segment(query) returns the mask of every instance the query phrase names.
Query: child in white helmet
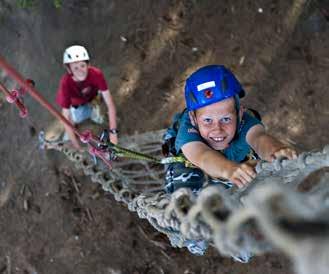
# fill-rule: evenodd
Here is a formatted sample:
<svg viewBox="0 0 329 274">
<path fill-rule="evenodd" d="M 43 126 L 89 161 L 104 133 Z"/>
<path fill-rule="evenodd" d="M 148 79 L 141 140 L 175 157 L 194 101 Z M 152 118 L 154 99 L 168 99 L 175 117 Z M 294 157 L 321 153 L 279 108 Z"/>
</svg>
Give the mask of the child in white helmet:
<svg viewBox="0 0 329 274">
<path fill-rule="evenodd" d="M 118 140 L 117 133 L 118 135 L 116 120 L 116 110 L 113 99 L 104 76 L 101 70 L 89 64 L 89 55 L 87 51 L 83 46 L 73 45 L 66 49 L 63 56 L 63 63 L 66 67 L 67 73 L 63 75 L 60 81 L 60 85 L 57 92 L 56 101 L 62 108 L 62 112 L 63 116 L 74 124 L 80 123 L 87 119 L 93 118 L 93 109 L 91 105 L 91 101 L 96 98 L 100 91 L 108 110 L 108 115 L 110 139 L 112 143 L 117 144 Z M 66 132 L 74 147 L 81 149 L 80 144 L 77 137 L 71 129 L 65 125 Z"/>
</svg>

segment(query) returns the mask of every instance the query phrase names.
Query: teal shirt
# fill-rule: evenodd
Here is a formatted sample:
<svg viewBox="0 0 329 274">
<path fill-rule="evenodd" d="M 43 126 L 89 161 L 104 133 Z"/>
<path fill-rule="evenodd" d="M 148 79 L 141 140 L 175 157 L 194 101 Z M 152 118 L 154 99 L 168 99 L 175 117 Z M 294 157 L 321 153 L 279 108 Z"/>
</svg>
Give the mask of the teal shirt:
<svg viewBox="0 0 329 274">
<path fill-rule="evenodd" d="M 246 136 L 250 128 L 258 124 L 262 124 L 259 120 L 248 113 L 244 112 L 242 119 L 240 123 L 238 133 L 227 148 L 223 151 L 221 151 L 227 159 L 236 162 L 241 162 L 253 151 L 249 145 L 246 140 Z M 179 124 L 179 128 L 177 134 L 175 142 L 175 147 L 176 151 L 180 151 L 182 146 L 190 142 L 197 141 L 203 142 L 208 145 L 206 141 L 201 137 L 197 128 L 192 125 L 187 111 L 186 109 L 180 118 Z"/>
</svg>

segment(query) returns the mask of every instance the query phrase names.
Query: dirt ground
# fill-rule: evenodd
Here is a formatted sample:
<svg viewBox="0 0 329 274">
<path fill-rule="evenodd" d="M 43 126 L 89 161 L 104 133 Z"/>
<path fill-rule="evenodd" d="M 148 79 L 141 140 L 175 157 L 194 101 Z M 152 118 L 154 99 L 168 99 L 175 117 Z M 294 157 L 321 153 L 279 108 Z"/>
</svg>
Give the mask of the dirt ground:
<svg viewBox="0 0 329 274">
<path fill-rule="evenodd" d="M 62 52 L 66 46 L 76 43 L 84 45 L 89 49 L 93 64 L 103 69 L 117 106 L 119 128 L 122 135 L 165 128 L 174 113 L 184 107 L 183 94 L 184 78 L 197 67 L 207 64 L 224 64 L 234 71 L 246 89 L 247 95 L 242 104 L 258 109 L 268 130 L 272 134 L 301 151 L 318 149 L 329 143 L 328 125 L 329 117 L 329 99 L 327 87 L 329 83 L 329 9 L 326 1 L 260 0 L 256 1 L 180 0 L 166 0 L 117 1 L 100 0 L 90 1 L 64 0 L 61 8 L 56 9 L 50 1 L 38 1 L 29 9 L 18 8 L 15 1 L 0 0 L 0 25 L 1 41 L 0 54 L 25 76 L 33 78 L 43 96 L 53 103 L 58 82 L 63 70 L 61 63 Z M 294 272 L 289 260 L 279 253 L 273 253 L 253 258 L 249 264 L 241 264 L 222 256 L 212 247 L 204 257 L 193 256 L 184 249 L 172 249 L 165 237 L 157 232 L 145 221 L 114 200 L 112 196 L 78 172 L 60 155 L 49 155 L 38 148 L 37 132 L 48 125 L 53 118 L 30 97 L 24 99 L 30 113 L 28 121 L 20 119 L 16 108 L 1 101 L 0 116 L 0 273 L 49 274 L 83 273 L 139 274 L 143 273 L 224 274 L 244 273 L 249 274 L 289 274 Z M 0 78 L 9 86 L 13 85 L 1 71 Z"/>
</svg>

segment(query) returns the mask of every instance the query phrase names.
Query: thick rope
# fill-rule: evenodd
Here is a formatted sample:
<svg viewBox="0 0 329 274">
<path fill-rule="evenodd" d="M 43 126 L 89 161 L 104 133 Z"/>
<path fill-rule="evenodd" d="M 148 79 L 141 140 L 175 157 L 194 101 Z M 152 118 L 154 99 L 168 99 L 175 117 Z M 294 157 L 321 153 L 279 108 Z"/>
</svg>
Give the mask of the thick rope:
<svg viewBox="0 0 329 274">
<path fill-rule="evenodd" d="M 289 227 L 294 225 L 304 229 L 305 224 L 313 224 L 327 232 L 328 213 L 323 214 L 329 205 L 329 191 L 328 178 L 313 183 L 310 188 L 307 178 L 312 172 L 320 170 L 329 166 L 329 146 L 325 147 L 322 151 L 303 153 L 295 160 L 278 160 L 273 163 L 260 162 L 256 168 L 258 175 L 252 184 L 244 189 L 225 190 L 218 186 L 210 186 L 205 188 L 197 195 L 188 189 L 181 188 L 171 195 L 165 193 L 159 189 L 163 173 L 162 167 L 156 166 L 152 168 L 138 161 L 131 161 L 115 163 L 111 172 L 105 169 L 101 169 L 95 165 L 87 154 L 83 155 L 63 146 L 56 148 L 63 152 L 75 163 L 78 168 L 82 168 L 85 174 L 91 176 L 92 181 L 100 183 L 105 191 L 111 192 L 117 201 L 121 201 L 127 204 L 129 210 L 137 212 L 138 216 L 148 220 L 157 230 L 170 236 L 174 235 L 180 238 L 182 243 L 185 239 L 206 240 L 217 248 L 221 254 L 228 256 L 240 256 L 244 254 L 260 254 L 270 250 L 274 247 L 282 249 L 286 254 L 296 259 L 302 242 L 294 237 L 294 230 Z M 152 141 L 152 152 L 160 154 L 160 144 L 145 135 L 134 136 L 134 146 L 127 136 L 123 140 L 131 145 L 135 149 L 146 147 L 150 149 L 151 145 L 147 145 L 147 141 Z M 148 190 L 154 179 L 145 172 L 145 166 L 159 180 L 154 180 L 159 190 L 153 192 Z M 314 234 L 306 231 L 304 236 L 308 239 L 317 238 Z M 150 133 L 153 137 L 157 135 L 159 139 L 163 131 Z M 146 175 L 149 179 L 145 180 Z"/>
</svg>

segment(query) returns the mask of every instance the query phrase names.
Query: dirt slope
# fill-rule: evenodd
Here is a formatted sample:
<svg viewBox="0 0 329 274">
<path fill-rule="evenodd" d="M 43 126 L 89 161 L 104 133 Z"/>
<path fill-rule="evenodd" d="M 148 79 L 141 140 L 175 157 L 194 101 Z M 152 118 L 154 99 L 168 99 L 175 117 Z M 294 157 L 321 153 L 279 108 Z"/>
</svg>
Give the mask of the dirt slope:
<svg viewBox="0 0 329 274">
<path fill-rule="evenodd" d="M 30 9 L 18 9 L 14 1 L 0 0 L 0 12 L 1 54 L 26 77 L 32 77 L 37 83 L 37 87 L 50 102 L 54 101 L 58 81 L 63 71 L 61 64 L 62 50 L 75 42 L 85 45 L 90 51 L 93 64 L 103 69 L 117 105 L 120 131 L 124 134 L 160 129 L 168 125 L 173 113 L 183 108 L 183 89 L 185 76 L 198 67 L 210 63 L 225 64 L 233 70 L 246 88 L 247 96 L 243 103 L 260 111 L 270 132 L 301 150 L 317 149 L 329 142 L 328 126 L 329 118 L 328 106 L 329 62 L 328 52 L 329 32 L 326 1 L 311 1 L 305 6 L 298 5 L 303 1 L 246 1 L 240 0 L 229 3 L 214 0 L 200 1 L 111 1 L 103 0 L 87 1 L 67 0 L 59 10 L 48 1 L 41 1 Z M 0 133 L 0 273 L 204 273 L 234 273 L 273 274 L 293 273 L 290 263 L 280 255 L 270 254 L 254 258 L 250 264 L 242 265 L 220 255 L 211 248 L 205 257 L 195 257 L 186 251 L 170 248 L 167 240 L 156 232 L 145 221 L 140 219 L 79 173 L 58 154 L 50 161 L 43 151 L 38 150 L 37 138 L 31 127 L 41 130 L 53 119 L 29 97 L 25 99 L 31 114 L 31 122 L 21 120 L 12 106 L 1 102 Z M 5 75 L 0 74 L 6 84 L 11 85 Z"/>
</svg>

